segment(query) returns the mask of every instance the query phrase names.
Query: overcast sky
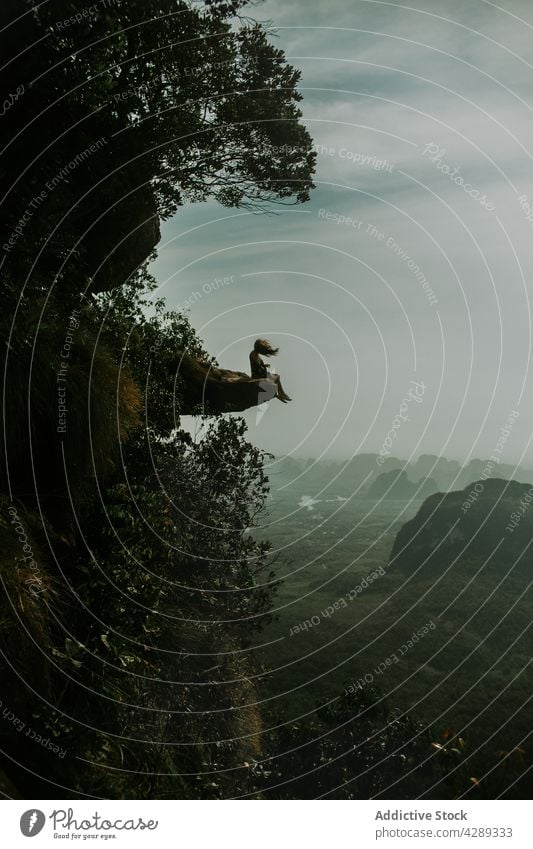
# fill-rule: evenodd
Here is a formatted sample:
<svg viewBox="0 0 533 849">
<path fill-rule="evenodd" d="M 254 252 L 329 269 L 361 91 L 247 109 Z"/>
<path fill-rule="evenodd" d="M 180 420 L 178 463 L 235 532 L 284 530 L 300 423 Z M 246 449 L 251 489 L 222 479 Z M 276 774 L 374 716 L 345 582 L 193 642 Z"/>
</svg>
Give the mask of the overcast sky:
<svg viewBox="0 0 533 849">
<path fill-rule="evenodd" d="M 255 410 L 247 413 L 251 440 L 272 453 L 345 459 L 356 452 L 379 451 L 401 407 L 405 419 L 396 430 L 394 454 L 407 457 L 429 452 L 459 458 L 491 456 L 512 410 L 520 414 L 507 435 L 501 461 L 533 463 L 533 400 L 531 366 L 531 285 L 533 266 L 533 4 L 527 0 L 509 0 L 499 5 L 482 0 L 414 0 L 409 6 L 378 0 L 271 0 L 252 9 L 256 18 L 273 20 L 289 60 L 301 69 L 304 119 L 319 151 L 315 191 L 309 203 L 268 217 L 204 204 L 183 208 L 165 227 L 154 272 L 170 307 L 190 303 L 191 322 L 222 366 L 246 370 L 252 341 L 264 335 L 282 348 L 274 363 L 294 401 L 286 406 L 273 400 L 259 422 Z M 418 401 L 408 394 L 418 384 Z M 531 205 L 531 222 L 527 221 L 527 200 Z"/>
</svg>

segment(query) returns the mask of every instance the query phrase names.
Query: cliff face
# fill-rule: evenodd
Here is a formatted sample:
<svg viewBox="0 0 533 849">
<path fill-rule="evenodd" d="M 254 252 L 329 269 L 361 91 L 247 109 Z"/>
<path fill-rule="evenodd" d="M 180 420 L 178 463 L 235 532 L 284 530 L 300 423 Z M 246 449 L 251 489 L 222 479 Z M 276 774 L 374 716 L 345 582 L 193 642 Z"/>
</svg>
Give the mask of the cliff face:
<svg viewBox="0 0 533 849">
<path fill-rule="evenodd" d="M 256 580 L 269 548 L 250 534 L 268 491 L 261 452 L 245 440 L 244 422 L 221 414 L 238 412 L 274 398 L 277 385 L 214 366 L 182 312 L 166 309 L 145 267 L 161 237 L 160 224 L 185 204 L 215 199 L 225 207 L 257 208 L 270 201 L 303 202 L 309 198 L 316 155 L 299 111 L 298 73 L 270 40 L 268 29 L 237 14 L 247 2 L 171 3 L 149 0 L 108 3 L 104 15 L 70 15 L 79 4 L 62 0 L 21 15 L 21 0 L 3 0 L 0 10 L 5 101 L 1 124 L 3 256 L 1 264 L 0 363 L 3 375 L 4 425 L 0 439 L 0 676 L 4 685 L 0 734 L 0 788 L 31 798 L 55 798 L 59 793 L 102 798 L 206 798 L 238 795 L 249 788 L 248 759 L 259 753 L 261 722 L 254 680 L 257 670 L 247 650 L 270 601 L 270 586 Z M 211 415 L 208 434 L 196 443 L 181 427 L 181 415 Z M 177 5 L 179 14 L 160 13 Z"/>
<path fill-rule="evenodd" d="M 89 217 L 84 244 L 87 253 L 93 292 L 100 292 L 115 288 L 124 284 L 146 260 L 155 249 L 161 238 L 160 223 L 157 207 L 153 192 L 150 187 L 144 186 L 133 191 L 115 205 L 96 216 Z"/>
<path fill-rule="evenodd" d="M 396 537 L 390 559 L 392 565 L 410 571 L 417 568 L 441 570 L 451 563 L 474 559 L 486 563 L 488 568 L 498 565 L 506 565 L 518 572 L 526 569 L 533 532 L 533 492 L 531 485 L 497 479 L 475 482 L 462 490 L 446 493 L 436 493 L 425 500 L 415 518 L 405 524 Z"/>
<path fill-rule="evenodd" d="M 222 798 L 249 791 L 251 779 L 246 763 L 260 754 L 261 722 L 255 663 L 246 649 L 267 593 L 257 589 L 250 563 L 259 569 L 264 549 L 245 535 L 267 489 L 259 453 L 244 441 L 244 426 L 218 414 L 242 410 L 274 397 L 276 384 L 212 366 L 177 316 L 150 322 L 143 315 L 141 298 L 125 286 L 108 311 L 103 298 L 58 299 L 39 323 L 40 301 L 28 303 L 23 328 L 2 351 L 6 408 L 0 465 L 0 576 L 4 593 L 0 601 L 0 636 L 3 722 L 0 728 L 0 786 L 15 798 L 56 798 L 58 783 L 67 797 Z M 111 289 L 123 283 L 151 251 L 160 233 L 148 200 L 126 211 L 116 246 L 103 224 L 94 228 L 93 291 Z M 212 414 L 213 438 L 195 447 L 171 431 L 185 412 Z M 0 323 L 6 340 L 9 326 L 7 312 Z"/>
</svg>

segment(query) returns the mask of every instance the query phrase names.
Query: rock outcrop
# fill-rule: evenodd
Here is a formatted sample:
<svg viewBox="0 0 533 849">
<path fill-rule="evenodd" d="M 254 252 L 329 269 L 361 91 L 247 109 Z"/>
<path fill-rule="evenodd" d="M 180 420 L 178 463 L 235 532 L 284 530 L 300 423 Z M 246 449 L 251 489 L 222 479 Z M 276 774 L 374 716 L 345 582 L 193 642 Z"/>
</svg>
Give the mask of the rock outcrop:
<svg viewBox="0 0 533 849">
<path fill-rule="evenodd" d="M 202 412 L 213 414 L 219 413 L 240 412 L 268 401 L 275 397 L 278 389 L 273 379 L 253 379 L 246 373 L 224 369 L 208 363 L 204 363 L 185 353 L 179 357 L 176 367 L 176 373 L 181 386 L 182 397 L 181 412 L 191 414 Z"/>
<path fill-rule="evenodd" d="M 391 554 L 391 565 L 412 571 L 420 567 L 441 571 L 451 564 L 474 560 L 488 568 L 499 564 L 517 571 L 527 568 L 533 536 L 533 499 L 533 489 L 530 485 L 499 479 L 476 482 L 460 491 L 434 494 L 425 500 L 415 517 L 403 526 L 396 537 Z"/>
</svg>

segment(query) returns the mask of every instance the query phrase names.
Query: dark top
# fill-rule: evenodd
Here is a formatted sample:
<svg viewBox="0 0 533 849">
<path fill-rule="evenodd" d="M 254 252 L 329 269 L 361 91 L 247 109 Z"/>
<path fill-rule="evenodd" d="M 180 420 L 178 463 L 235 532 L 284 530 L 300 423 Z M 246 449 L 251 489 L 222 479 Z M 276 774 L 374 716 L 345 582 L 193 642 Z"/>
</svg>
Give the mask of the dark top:
<svg viewBox="0 0 533 849">
<path fill-rule="evenodd" d="M 268 373 L 267 370 L 267 366 L 256 352 L 252 351 L 250 354 L 251 376 L 254 379 L 259 379 L 266 378 Z"/>
</svg>

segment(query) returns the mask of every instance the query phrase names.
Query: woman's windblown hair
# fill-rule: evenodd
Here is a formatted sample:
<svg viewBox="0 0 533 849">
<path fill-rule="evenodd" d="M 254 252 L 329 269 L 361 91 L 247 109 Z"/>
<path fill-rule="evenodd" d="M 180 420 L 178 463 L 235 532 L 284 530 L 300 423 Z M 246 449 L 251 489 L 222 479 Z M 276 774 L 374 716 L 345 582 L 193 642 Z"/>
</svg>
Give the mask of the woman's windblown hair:
<svg viewBox="0 0 533 849">
<path fill-rule="evenodd" d="M 275 356 L 279 352 L 279 348 L 273 348 L 269 341 L 264 339 L 256 339 L 254 346 L 254 351 L 259 354 L 269 356 Z"/>
</svg>

